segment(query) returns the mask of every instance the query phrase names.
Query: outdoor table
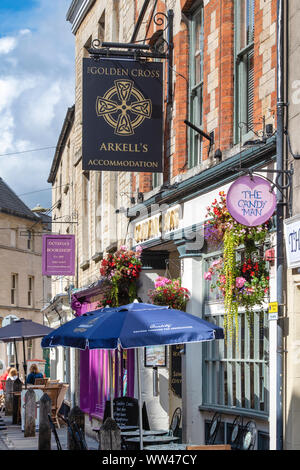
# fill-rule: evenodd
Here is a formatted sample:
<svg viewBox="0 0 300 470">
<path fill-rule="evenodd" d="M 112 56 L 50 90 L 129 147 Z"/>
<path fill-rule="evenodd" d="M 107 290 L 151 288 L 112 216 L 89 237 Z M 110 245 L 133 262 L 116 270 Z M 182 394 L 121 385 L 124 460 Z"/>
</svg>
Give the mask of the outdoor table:
<svg viewBox="0 0 300 470">
<path fill-rule="evenodd" d="M 125 425 L 118 425 L 121 431 L 121 434 L 123 434 L 123 430 L 125 432 L 134 431 L 138 429 L 138 426 L 132 426 L 134 425 L 129 426 Z M 92 428 L 93 431 L 97 433 L 100 433 L 100 429 L 102 428 Z"/>
<path fill-rule="evenodd" d="M 165 435 L 152 435 L 144 436 L 143 434 L 143 444 L 167 444 L 177 440 L 179 440 L 179 438 L 177 437 Z M 126 444 L 130 451 L 130 448 L 135 449 L 139 446 L 140 442 L 140 436 L 136 437 L 128 438 L 124 439 Z"/>
<path fill-rule="evenodd" d="M 123 430 L 124 432 L 127 431 L 133 431 L 138 429 L 139 427 L 138 425 L 132 426 L 134 425 L 118 425 L 122 433 Z"/>
<path fill-rule="evenodd" d="M 188 444 L 183 444 L 185 443 L 180 444 L 176 443 L 168 443 L 170 444 L 154 445 L 145 446 L 144 449 L 145 450 L 173 450 L 175 451 L 186 450 Z"/>
<path fill-rule="evenodd" d="M 158 435 L 156 436 L 163 435 L 167 435 L 169 431 L 167 430 L 143 430 L 143 436 L 149 436 L 154 435 L 152 436 Z M 139 429 L 135 429 L 137 430 L 129 431 L 122 431 L 121 429 L 121 436 L 124 437 L 135 437 L 140 435 Z"/>
</svg>

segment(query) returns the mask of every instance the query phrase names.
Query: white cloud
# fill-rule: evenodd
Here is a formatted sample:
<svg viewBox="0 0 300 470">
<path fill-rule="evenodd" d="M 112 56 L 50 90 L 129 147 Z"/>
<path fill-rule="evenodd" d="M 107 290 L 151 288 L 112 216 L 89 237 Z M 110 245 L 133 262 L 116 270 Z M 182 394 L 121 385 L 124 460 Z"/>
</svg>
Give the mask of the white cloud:
<svg viewBox="0 0 300 470">
<path fill-rule="evenodd" d="M 11 25 L 12 29 L 0 38 L 0 154 L 56 146 L 67 109 L 74 104 L 74 76 L 75 72 L 74 37 L 65 18 L 71 0 L 37 0 L 38 7 L 34 10 L 22 12 L 22 17 L 12 14 L 5 18 L 5 25 Z M 19 194 L 50 187 L 47 182 L 55 150 L 47 150 L 0 158 L 0 176 Z M 38 202 L 46 207 L 51 206 L 51 190 L 22 199 L 30 206 Z"/>
<path fill-rule="evenodd" d="M 1 38 L 0 39 L 0 54 L 7 54 L 14 50 L 16 46 L 17 42 L 16 38 L 12 37 L 3 37 Z"/>
</svg>

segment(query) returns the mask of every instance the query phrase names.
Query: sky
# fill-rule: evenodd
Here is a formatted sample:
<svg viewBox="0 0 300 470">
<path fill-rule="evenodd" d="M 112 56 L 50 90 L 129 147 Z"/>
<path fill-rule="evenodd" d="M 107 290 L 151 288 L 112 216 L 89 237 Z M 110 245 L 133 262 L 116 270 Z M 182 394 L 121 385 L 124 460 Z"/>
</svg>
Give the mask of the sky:
<svg viewBox="0 0 300 470">
<path fill-rule="evenodd" d="M 71 24 L 66 21 L 66 15 L 72 0 L 0 0 L 0 176 L 31 209 L 38 204 L 46 208 L 51 208 L 51 185 L 47 182 L 58 139 L 68 107 L 74 105 L 75 85 L 75 38 L 71 31 Z"/>
</svg>

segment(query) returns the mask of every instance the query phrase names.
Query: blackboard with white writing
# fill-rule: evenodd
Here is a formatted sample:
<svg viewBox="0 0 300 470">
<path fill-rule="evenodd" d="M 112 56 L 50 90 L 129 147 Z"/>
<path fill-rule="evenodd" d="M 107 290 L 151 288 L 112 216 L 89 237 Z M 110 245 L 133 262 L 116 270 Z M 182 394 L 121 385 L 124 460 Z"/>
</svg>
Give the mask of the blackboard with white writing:
<svg viewBox="0 0 300 470">
<path fill-rule="evenodd" d="M 120 397 L 114 399 L 114 419 L 119 426 L 139 426 L 139 417 L 138 400 L 134 398 L 128 397 Z M 145 403 L 143 405 L 143 429 L 149 429 L 149 425 Z M 106 401 L 105 409 L 103 421 L 108 417 L 110 417 L 110 401 Z"/>
</svg>

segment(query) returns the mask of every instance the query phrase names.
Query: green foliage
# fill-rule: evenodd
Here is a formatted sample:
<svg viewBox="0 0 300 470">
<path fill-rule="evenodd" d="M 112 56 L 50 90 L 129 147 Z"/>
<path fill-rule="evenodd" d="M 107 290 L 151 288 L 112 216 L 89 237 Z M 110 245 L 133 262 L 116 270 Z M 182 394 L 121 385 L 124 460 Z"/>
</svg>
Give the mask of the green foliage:
<svg viewBox="0 0 300 470">
<path fill-rule="evenodd" d="M 208 243 L 215 245 L 221 245 L 223 249 L 222 257 L 218 260 L 214 261 L 208 271 L 203 276 L 208 281 L 212 280 L 211 289 L 218 289 L 223 296 L 225 309 L 224 324 L 225 334 L 232 338 L 235 331 L 237 339 L 238 327 L 238 307 L 244 307 L 250 326 L 253 315 L 253 307 L 262 306 L 269 291 L 269 276 L 266 263 L 262 257 L 260 248 L 264 243 L 268 233 L 268 223 L 255 227 L 247 227 L 240 224 L 232 218 L 226 207 L 226 198 L 224 192 L 220 192 L 220 201 L 215 200 L 207 210 L 207 217 L 211 217 L 205 227 L 205 237 Z M 244 260 L 237 262 L 237 248 L 244 245 Z"/>
</svg>

